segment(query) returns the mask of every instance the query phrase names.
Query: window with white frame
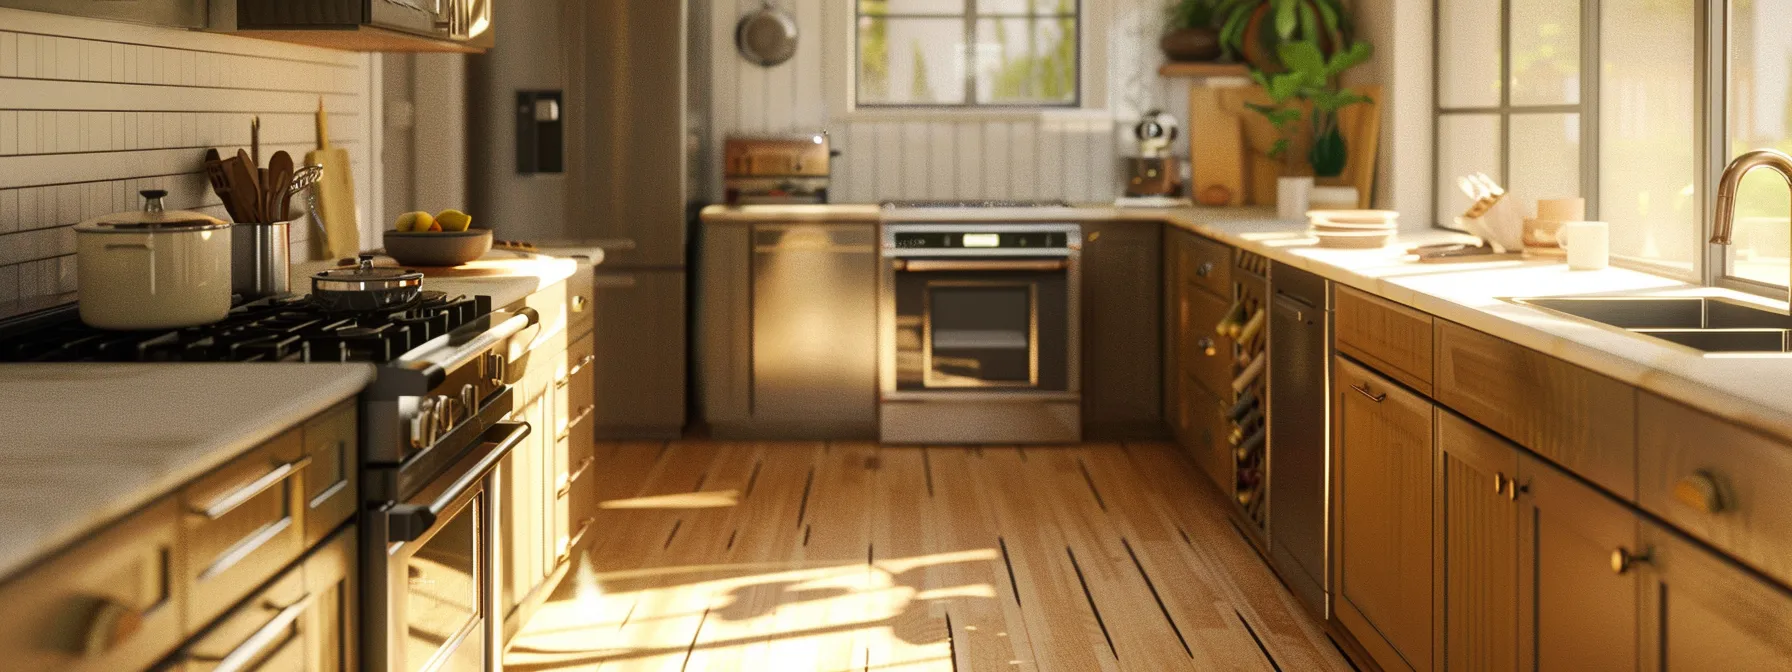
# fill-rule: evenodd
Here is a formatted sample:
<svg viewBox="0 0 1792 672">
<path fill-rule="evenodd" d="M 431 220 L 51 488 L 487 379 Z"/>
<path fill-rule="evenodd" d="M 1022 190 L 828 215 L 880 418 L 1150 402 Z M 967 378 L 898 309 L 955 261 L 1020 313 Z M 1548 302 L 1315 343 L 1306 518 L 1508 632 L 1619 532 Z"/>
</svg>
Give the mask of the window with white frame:
<svg viewBox="0 0 1792 672">
<path fill-rule="evenodd" d="M 1578 0 L 1437 0 L 1437 222 L 1446 226 L 1469 204 L 1455 186 L 1458 175 L 1483 171 L 1503 183 L 1522 211 L 1533 212 L 1538 199 L 1580 196 L 1587 200 L 1587 218 L 1610 222 L 1613 259 L 1691 280 L 1700 276 L 1706 167 L 1702 165 L 1704 59 L 1697 0 L 1601 0 L 1587 5 Z"/>
<path fill-rule="evenodd" d="M 1080 100 L 1080 0 L 856 0 L 855 105 L 861 107 L 1076 107 Z"/>
<path fill-rule="evenodd" d="M 1731 0 L 1724 32 L 1727 36 L 1724 52 L 1727 86 L 1723 161 L 1754 149 L 1771 148 L 1792 153 L 1792 31 L 1787 30 L 1785 18 L 1792 15 L 1792 0 Z M 1769 171 L 1757 171 L 1745 177 L 1736 199 L 1737 213 L 1732 244 L 1724 251 L 1724 278 L 1774 288 L 1787 286 L 1792 242 L 1788 236 L 1788 213 L 1792 206 L 1785 183 Z"/>
</svg>

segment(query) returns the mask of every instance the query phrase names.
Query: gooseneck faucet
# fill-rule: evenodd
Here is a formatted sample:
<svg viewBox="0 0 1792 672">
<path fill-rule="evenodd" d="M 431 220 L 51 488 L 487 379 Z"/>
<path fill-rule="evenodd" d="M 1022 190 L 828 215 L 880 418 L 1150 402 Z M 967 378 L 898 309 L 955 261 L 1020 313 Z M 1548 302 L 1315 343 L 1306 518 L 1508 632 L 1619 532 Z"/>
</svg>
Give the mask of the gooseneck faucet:
<svg viewBox="0 0 1792 672">
<path fill-rule="evenodd" d="M 1735 199 L 1743 177 L 1756 168 L 1767 168 L 1779 174 L 1788 187 L 1792 190 L 1792 157 L 1780 151 L 1769 149 L 1761 149 L 1744 153 L 1732 161 L 1723 171 L 1718 188 L 1712 231 L 1710 243 L 1728 246 L 1732 241 L 1735 212 Z M 1792 289 L 1789 289 L 1788 300 L 1792 304 Z M 1787 311 L 1781 311 L 1792 315 L 1792 307 Z"/>
</svg>

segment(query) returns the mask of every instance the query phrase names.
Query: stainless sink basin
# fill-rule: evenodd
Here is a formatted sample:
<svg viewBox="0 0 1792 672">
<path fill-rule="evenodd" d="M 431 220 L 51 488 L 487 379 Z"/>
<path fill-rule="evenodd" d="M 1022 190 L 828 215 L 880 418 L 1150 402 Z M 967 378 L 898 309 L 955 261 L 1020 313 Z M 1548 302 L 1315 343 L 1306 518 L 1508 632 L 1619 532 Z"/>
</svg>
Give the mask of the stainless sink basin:
<svg viewBox="0 0 1792 672">
<path fill-rule="evenodd" d="M 1739 353 L 1778 353 L 1792 351 L 1792 317 L 1749 305 L 1715 297 L 1541 297 L 1537 298 L 1513 298 L 1513 302 L 1627 330 L 1706 352 Z"/>
</svg>

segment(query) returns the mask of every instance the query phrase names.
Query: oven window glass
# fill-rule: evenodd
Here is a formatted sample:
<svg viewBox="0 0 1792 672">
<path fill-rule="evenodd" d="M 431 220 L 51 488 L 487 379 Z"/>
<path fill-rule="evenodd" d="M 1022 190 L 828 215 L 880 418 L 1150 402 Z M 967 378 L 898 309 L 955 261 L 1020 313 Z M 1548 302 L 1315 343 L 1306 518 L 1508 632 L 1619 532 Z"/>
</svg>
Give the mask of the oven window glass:
<svg viewBox="0 0 1792 672">
<path fill-rule="evenodd" d="M 935 282 L 928 285 L 926 367 L 927 387 L 1029 387 L 1036 384 L 1038 372 L 1037 348 L 1036 289 L 1031 283 L 971 282 Z"/>
<path fill-rule="evenodd" d="M 408 648 L 405 658 L 412 670 L 422 669 L 440 649 L 456 640 L 478 617 L 482 593 L 479 578 L 480 570 L 479 511 L 484 501 L 476 497 L 448 519 L 407 561 L 408 586 L 405 592 Z"/>
</svg>

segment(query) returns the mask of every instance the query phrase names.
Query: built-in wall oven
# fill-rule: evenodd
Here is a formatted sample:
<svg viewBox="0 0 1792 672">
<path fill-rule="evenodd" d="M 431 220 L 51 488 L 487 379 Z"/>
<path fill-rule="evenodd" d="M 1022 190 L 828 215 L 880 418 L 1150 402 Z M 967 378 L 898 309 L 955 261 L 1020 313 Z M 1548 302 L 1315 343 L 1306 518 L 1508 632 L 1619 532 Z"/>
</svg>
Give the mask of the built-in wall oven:
<svg viewBox="0 0 1792 672">
<path fill-rule="evenodd" d="M 891 222 L 884 225 L 880 320 L 882 358 L 879 421 L 881 440 L 896 443 L 1050 443 L 1080 441 L 1079 314 L 1081 229 L 1076 223 L 967 223 Z"/>
</svg>

